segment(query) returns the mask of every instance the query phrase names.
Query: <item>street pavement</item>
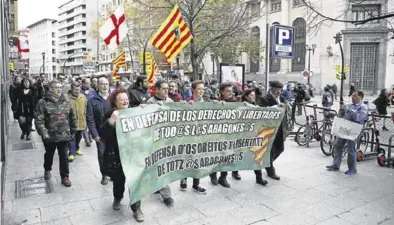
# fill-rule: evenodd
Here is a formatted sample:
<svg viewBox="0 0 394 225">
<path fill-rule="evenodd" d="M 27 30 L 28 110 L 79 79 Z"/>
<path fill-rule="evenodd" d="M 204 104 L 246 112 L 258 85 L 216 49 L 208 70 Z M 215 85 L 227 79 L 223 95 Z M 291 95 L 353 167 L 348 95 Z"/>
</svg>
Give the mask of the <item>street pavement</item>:
<svg viewBox="0 0 394 225">
<path fill-rule="evenodd" d="M 228 189 L 211 185 L 208 178 L 201 179 L 201 185 L 207 189 L 207 195 L 201 195 L 191 191 L 191 180 L 189 180 L 189 189 L 185 192 L 180 191 L 178 182 L 171 184 L 175 205 L 171 208 L 166 207 L 158 195 L 153 195 L 142 201 L 142 209 L 145 215 L 145 222 L 140 224 L 157 225 L 225 225 L 229 224 L 236 225 L 252 224 L 257 225 L 394 225 L 394 168 L 378 167 L 376 159 L 358 163 L 358 175 L 348 176 L 343 173 L 347 167 L 345 158 L 341 171 L 335 172 L 326 171 L 325 166 L 331 163 L 332 157 L 323 156 L 317 142 L 312 143 L 309 148 L 297 146 L 292 138 L 288 138 L 284 152 L 274 163 L 281 178 L 280 182 L 269 179 L 269 186 L 263 187 L 256 184 L 253 171 L 240 171 L 241 182 L 228 177 L 232 187 Z M 4 224 L 9 225 L 31 224 L 60 225 L 99 225 L 103 224 L 122 225 L 139 224 L 133 219 L 131 211 L 127 206 L 128 198 L 126 191 L 121 211 L 112 211 L 112 182 L 105 186 L 100 184 L 101 175 L 99 171 L 95 146 L 87 147 L 82 143 L 84 155 L 76 158 L 76 162 L 70 163 L 72 187 L 66 188 L 61 185 L 58 170 L 58 158 L 56 154 L 51 182 L 32 185 L 30 191 L 24 191 L 20 181 L 34 178 L 43 179 L 43 160 L 44 150 L 41 141 L 36 132 L 33 133 L 32 141 L 19 141 L 20 132 L 17 123 L 11 122 L 10 130 L 11 136 L 8 151 L 4 206 Z M 17 150 L 15 144 L 33 143 L 32 148 L 25 150 Z M 47 194 L 42 188 L 45 184 L 47 189 Z M 32 196 L 23 197 L 27 194 Z"/>
</svg>

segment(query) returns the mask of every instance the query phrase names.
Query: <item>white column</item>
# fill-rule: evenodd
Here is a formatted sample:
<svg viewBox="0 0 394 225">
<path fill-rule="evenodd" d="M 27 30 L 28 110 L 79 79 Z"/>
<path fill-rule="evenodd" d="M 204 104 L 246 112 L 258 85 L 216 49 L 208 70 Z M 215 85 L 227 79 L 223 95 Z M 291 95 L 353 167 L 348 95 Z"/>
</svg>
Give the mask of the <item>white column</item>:
<svg viewBox="0 0 394 225">
<path fill-rule="evenodd" d="M 291 2 L 290 0 L 281 0 L 281 24 L 284 25 L 289 25 L 289 10 Z M 278 74 L 285 74 L 289 72 L 289 65 L 291 61 L 291 59 L 281 59 L 281 63 L 280 72 L 279 70 Z"/>
</svg>

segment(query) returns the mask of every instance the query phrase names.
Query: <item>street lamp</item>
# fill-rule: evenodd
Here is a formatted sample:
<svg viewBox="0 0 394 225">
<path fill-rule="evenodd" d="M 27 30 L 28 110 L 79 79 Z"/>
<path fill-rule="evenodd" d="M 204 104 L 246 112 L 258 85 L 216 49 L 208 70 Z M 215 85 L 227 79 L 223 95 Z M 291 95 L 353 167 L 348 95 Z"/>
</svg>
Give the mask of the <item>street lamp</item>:
<svg viewBox="0 0 394 225">
<path fill-rule="evenodd" d="M 314 52 L 317 46 L 316 44 L 312 44 L 311 46 L 307 45 L 305 45 L 306 52 L 307 50 L 309 54 L 308 55 L 308 79 L 307 83 L 310 84 L 310 78 L 311 70 L 310 66 L 311 56 L 311 51 L 313 55 L 314 53 Z"/>
<path fill-rule="evenodd" d="M 43 66 L 43 74 L 45 74 L 45 52 L 42 52 Z"/>
</svg>

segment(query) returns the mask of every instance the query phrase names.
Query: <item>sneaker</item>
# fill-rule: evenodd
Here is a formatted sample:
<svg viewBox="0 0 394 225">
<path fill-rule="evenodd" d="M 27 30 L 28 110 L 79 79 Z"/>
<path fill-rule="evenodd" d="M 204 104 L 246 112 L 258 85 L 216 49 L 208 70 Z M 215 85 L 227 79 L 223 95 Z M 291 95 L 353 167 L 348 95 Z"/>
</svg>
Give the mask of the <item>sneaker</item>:
<svg viewBox="0 0 394 225">
<path fill-rule="evenodd" d="M 114 199 L 112 206 L 113 209 L 116 210 L 120 210 L 121 208 L 121 200 Z"/>
<path fill-rule="evenodd" d="M 384 131 L 390 131 L 386 128 L 388 127 L 383 126 L 382 129 Z"/>
<path fill-rule="evenodd" d="M 44 174 L 44 178 L 45 180 L 49 180 L 51 177 L 51 171 L 45 171 Z"/>
<path fill-rule="evenodd" d="M 66 187 L 71 187 L 71 183 L 68 177 L 65 177 L 63 178 L 61 183 Z"/>
<path fill-rule="evenodd" d="M 353 175 L 357 174 L 357 170 L 350 170 L 350 169 L 346 171 L 345 174 L 348 175 Z"/>
<path fill-rule="evenodd" d="M 173 198 L 169 197 L 169 198 L 164 199 L 164 203 L 169 207 L 171 207 L 174 203 L 174 202 Z"/>
<path fill-rule="evenodd" d="M 330 166 L 326 166 L 326 170 L 327 169 L 330 171 L 338 171 L 339 169 L 340 168 L 335 165 L 328 165 Z"/>
<path fill-rule="evenodd" d="M 20 137 L 21 141 L 22 140 L 25 138 L 25 134 L 23 132 Z"/>
<path fill-rule="evenodd" d="M 135 212 L 133 212 L 133 216 L 137 222 L 143 222 L 144 220 L 144 214 L 143 214 L 141 209 L 139 206 Z"/>
<path fill-rule="evenodd" d="M 27 134 L 26 136 L 26 140 L 31 140 L 30 134 Z"/>
<path fill-rule="evenodd" d="M 91 146 L 91 142 L 86 142 L 85 145 L 86 143 L 86 147 L 90 147 Z"/>
<path fill-rule="evenodd" d="M 83 155 L 83 152 L 82 151 L 78 149 L 76 152 L 76 155 L 81 156 Z"/>
<path fill-rule="evenodd" d="M 75 160 L 75 156 L 71 155 L 68 157 L 69 162 L 73 162 Z"/>
<path fill-rule="evenodd" d="M 206 194 L 206 189 L 198 185 L 196 186 L 192 185 L 194 186 L 192 187 L 194 191 L 200 194 Z"/>
<path fill-rule="evenodd" d="M 187 187 L 187 179 L 181 179 L 180 183 L 180 187 L 181 191 L 186 191 Z"/>
</svg>

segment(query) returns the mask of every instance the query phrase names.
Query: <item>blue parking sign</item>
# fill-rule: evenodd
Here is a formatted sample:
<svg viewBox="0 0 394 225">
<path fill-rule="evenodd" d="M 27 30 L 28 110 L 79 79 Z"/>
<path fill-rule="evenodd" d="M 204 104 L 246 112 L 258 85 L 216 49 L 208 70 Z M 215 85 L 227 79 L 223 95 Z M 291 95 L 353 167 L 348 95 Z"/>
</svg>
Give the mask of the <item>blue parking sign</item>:
<svg viewBox="0 0 394 225">
<path fill-rule="evenodd" d="M 294 34 L 294 27 L 288 26 L 278 25 L 274 25 L 272 30 L 273 34 L 272 52 L 272 56 L 276 58 L 293 58 L 293 54 Z"/>
</svg>

